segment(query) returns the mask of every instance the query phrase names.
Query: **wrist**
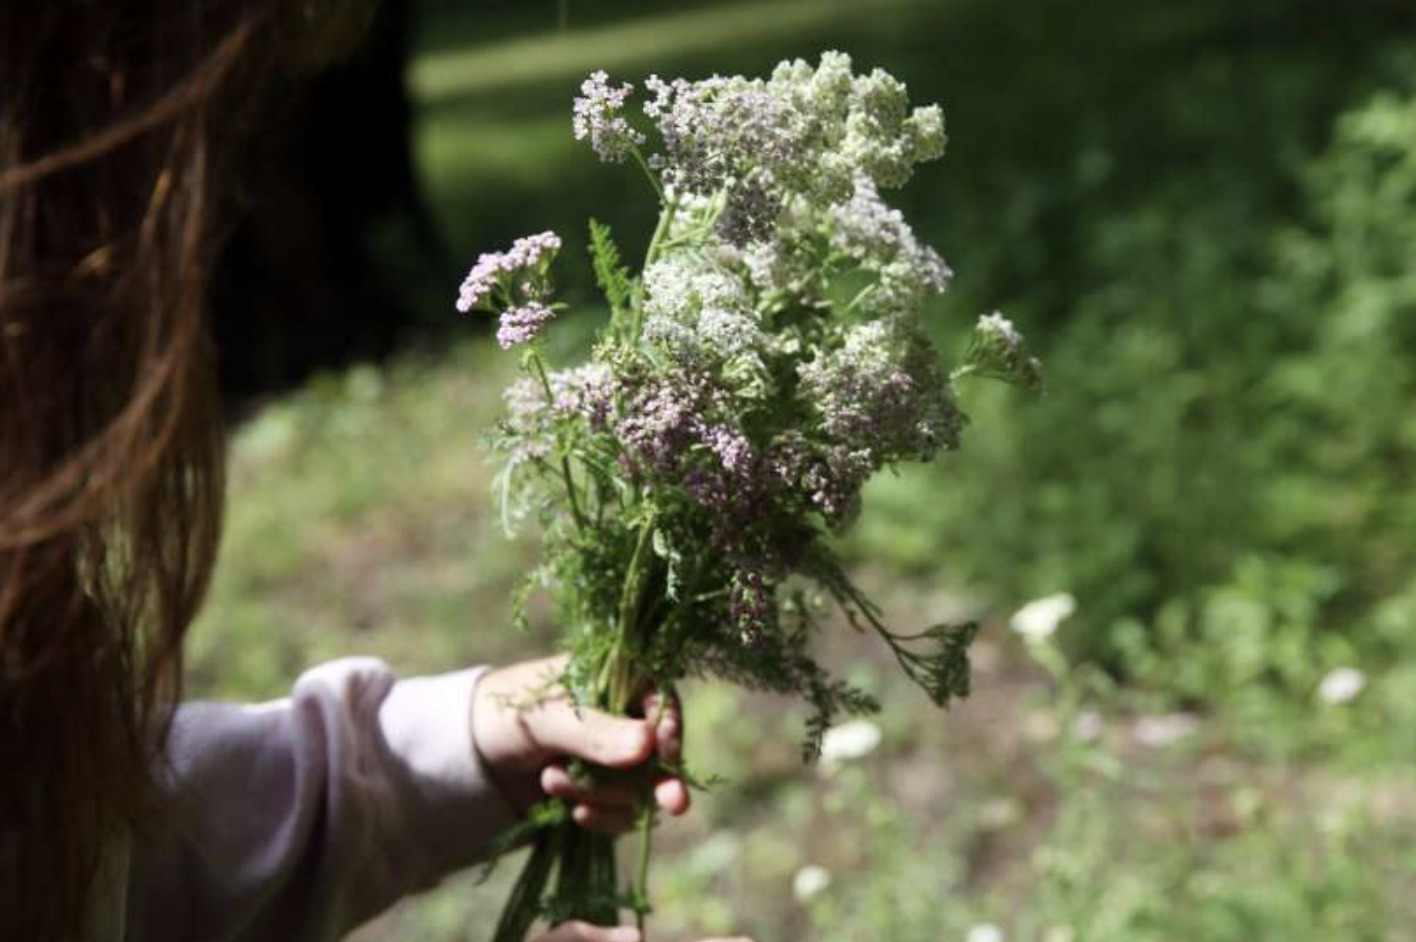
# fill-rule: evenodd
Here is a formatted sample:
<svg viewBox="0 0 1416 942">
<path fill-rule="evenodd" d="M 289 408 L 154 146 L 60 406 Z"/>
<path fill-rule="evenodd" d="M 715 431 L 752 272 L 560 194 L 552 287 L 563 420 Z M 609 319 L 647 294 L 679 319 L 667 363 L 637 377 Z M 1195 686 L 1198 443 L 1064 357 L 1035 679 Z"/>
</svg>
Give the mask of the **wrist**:
<svg viewBox="0 0 1416 942">
<path fill-rule="evenodd" d="M 525 758 L 531 750 L 528 735 L 509 675 L 517 668 L 493 668 L 487 672 L 473 690 L 470 706 L 471 748 L 492 782 L 518 814 L 522 814 L 541 797 L 536 785 L 535 768 L 527 766 Z"/>
</svg>

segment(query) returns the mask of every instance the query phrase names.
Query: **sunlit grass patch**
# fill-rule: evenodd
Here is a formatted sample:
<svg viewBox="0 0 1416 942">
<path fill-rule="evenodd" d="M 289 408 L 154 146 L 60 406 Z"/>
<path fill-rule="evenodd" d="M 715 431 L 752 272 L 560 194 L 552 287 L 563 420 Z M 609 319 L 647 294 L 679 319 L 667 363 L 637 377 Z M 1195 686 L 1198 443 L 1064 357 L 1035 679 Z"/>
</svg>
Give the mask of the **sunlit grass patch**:
<svg viewBox="0 0 1416 942">
<path fill-rule="evenodd" d="M 525 550 L 505 539 L 487 501 L 492 471 L 477 443 L 501 407 L 496 391 L 507 374 L 505 362 L 477 343 L 467 343 L 436 358 L 412 354 L 385 368 L 364 366 L 318 379 L 305 389 L 267 405 L 237 431 L 232 450 L 231 488 L 226 533 L 211 600 L 193 633 L 191 672 L 194 691 L 249 697 L 282 694 L 299 670 L 322 659 L 358 651 L 383 655 L 408 670 L 431 670 L 504 651 L 501 628 L 509 612 L 503 589 L 529 562 Z"/>
<path fill-rule="evenodd" d="M 715 5 L 705 9 L 644 15 L 601 26 L 554 31 L 453 50 L 427 52 L 414 63 L 408 75 L 412 91 L 422 102 L 432 104 L 447 96 L 497 92 L 528 83 L 567 78 L 579 79 L 595 69 L 613 70 L 704 53 L 735 42 L 757 42 L 791 36 L 860 18 L 862 0 L 768 0 Z M 868 5 L 871 16 L 898 16 L 904 8 L 939 0 L 875 0 Z"/>
</svg>

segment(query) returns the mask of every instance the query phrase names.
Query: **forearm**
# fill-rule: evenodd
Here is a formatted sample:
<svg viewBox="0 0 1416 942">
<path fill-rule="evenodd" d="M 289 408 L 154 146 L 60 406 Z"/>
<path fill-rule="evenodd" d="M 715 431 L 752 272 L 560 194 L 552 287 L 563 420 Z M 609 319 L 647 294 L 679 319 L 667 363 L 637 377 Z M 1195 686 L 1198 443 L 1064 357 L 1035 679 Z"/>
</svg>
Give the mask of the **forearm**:
<svg viewBox="0 0 1416 942">
<path fill-rule="evenodd" d="M 354 659 L 327 664 L 302 676 L 290 699 L 254 706 L 188 704 L 179 711 L 168 743 L 166 785 L 170 817 L 136 842 L 130 894 L 129 937 L 134 942 L 269 939 L 317 942 L 335 939 L 408 893 L 427 888 L 452 871 L 486 858 L 515 816 L 483 766 L 472 741 L 471 708 L 480 670 L 396 682 L 387 667 L 374 660 Z"/>
</svg>

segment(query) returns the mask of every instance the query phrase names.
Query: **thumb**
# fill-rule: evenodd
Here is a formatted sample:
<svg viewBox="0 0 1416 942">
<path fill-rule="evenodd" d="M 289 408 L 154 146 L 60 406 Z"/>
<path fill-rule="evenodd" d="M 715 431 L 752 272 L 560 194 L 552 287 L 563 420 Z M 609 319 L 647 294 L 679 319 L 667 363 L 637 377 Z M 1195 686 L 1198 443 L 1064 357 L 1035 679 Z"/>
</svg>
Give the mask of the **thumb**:
<svg viewBox="0 0 1416 942">
<path fill-rule="evenodd" d="M 646 762 L 654 748 L 654 736 L 646 720 L 612 716 L 594 709 L 582 709 L 578 713 L 563 701 L 554 707 L 533 712 L 527 718 L 531 734 L 536 743 L 551 753 L 568 755 L 608 767 L 630 767 Z"/>
<path fill-rule="evenodd" d="M 602 927 L 581 921 L 570 921 L 558 925 L 548 933 L 538 938 L 533 942 L 640 942 L 640 932 L 632 926 Z"/>
</svg>

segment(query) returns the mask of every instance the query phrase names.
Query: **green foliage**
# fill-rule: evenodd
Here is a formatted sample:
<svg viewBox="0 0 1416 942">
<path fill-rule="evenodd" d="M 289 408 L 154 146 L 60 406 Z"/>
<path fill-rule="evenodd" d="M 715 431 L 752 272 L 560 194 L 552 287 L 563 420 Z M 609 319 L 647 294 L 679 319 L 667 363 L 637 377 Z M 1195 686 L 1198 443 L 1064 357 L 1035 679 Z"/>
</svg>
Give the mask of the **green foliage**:
<svg viewBox="0 0 1416 942">
<path fill-rule="evenodd" d="M 596 281 L 611 309 L 612 318 L 618 319 L 628 307 L 632 294 L 632 283 L 628 267 L 622 264 L 620 252 L 614 242 L 610 228 L 592 217 L 589 221 L 590 250 Z"/>
<path fill-rule="evenodd" d="M 917 544 L 920 560 L 949 559 L 953 577 L 1007 605 L 1047 592 L 1071 590 L 1082 605 L 1065 632 L 1070 652 L 1189 700 L 1231 706 L 1251 719 L 1256 740 L 1267 713 L 1256 705 L 1268 695 L 1307 705 L 1322 674 L 1340 664 L 1376 664 L 1413 650 L 1409 603 L 1416 566 L 1416 410 L 1416 123 L 1410 51 L 1389 52 L 1365 93 L 1335 118 L 1315 156 L 1266 165 L 1293 194 L 1288 202 L 1257 206 L 1246 192 L 1220 186 L 1198 201 L 1189 186 L 1161 186 L 1127 210 L 1094 221 L 1085 265 L 1107 277 L 1079 295 L 1041 344 L 1048 362 L 1050 395 L 1034 408 L 1018 409 L 996 392 L 968 405 L 977 418 L 1010 409 L 1003 435 L 971 438 L 944 478 L 922 473 L 881 492 L 884 503 L 929 518 L 935 540 Z M 862 546 L 889 553 L 897 543 L 887 520 Z"/>
<path fill-rule="evenodd" d="M 880 608 L 856 588 L 833 556 L 815 561 L 816 577 L 833 597 L 852 625 L 859 631 L 872 630 L 885 642 L 902 671 L 925 692 L 935 706 L 945 708 L 954 699 L 968 697 L 971 686 L 971 674 L 968 650 L 978 633 L 978 625 L 974 623 L 959 625 L 942 624 L 931 626 L 917 633 L 902 634 L 891 631 L 883 622 Z M 812 753 L 826 722 L 834 715 L 834 711 L 814 718 L 819 723 L 807 754 Z"/>
</svg>

